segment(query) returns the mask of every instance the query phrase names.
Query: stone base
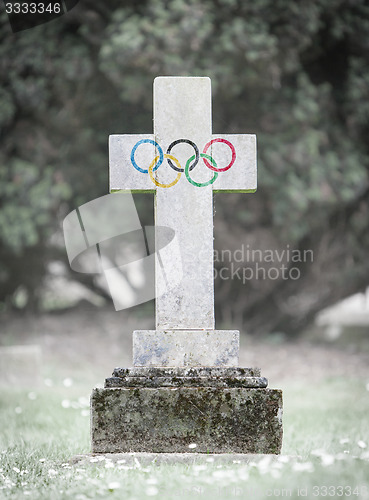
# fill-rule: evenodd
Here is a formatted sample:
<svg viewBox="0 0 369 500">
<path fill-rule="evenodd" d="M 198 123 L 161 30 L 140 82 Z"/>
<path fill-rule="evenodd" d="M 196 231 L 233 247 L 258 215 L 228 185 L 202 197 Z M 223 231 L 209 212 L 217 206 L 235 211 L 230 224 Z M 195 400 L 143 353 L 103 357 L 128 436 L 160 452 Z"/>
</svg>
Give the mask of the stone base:
<svg viewBox="0 0 369 500">
<path fill-rule="evenodd" d="M 165 378 L 166 387 L 159 387 L 150 380 L 149 371 L 146 378 L 149 387 L 145 387 L 143 381 L 139 382 L 140 374 L 135 367 L 131 373 L 125 369 L 116 369 L 112 377 L 106 381 L 107 388 L 94 389 L 91 398 L 91 432 L 93 453 L 145 452 L 162 453 L 188 453 L 190 444 L 197 444 L 192 449 L 198 453 L 243 453 L 276 454 L 280 453 L 282 442 L 282 391 L 265 388 L 267 380 L 260 376 L 257 369 L 231 368 L 232 374 L 228 377 L 223 368 L 222 376 L 217 376 L 213 368 L 206 368 L 213 371 L 208 373 L 198 370 L 175 374 L 168 373 L 168 369 L 158 369 L 151 378 Z M 201 386 L 191 386 L 187 380 L 192 378 L 201 379 Z M 232 385 L 232 378 L 238 386 Z"/>
<path fill-rule="evenodd" d="M 133 332 L 133 362 L 134 366 L 171 367 L 217 366 L 221 367 L 238 366 L 239 340 L 239 331 L 235 330 L 210 330 L 138 330 Z"/>
<path fill-rule="evenodd" d="M 162 367 L 135 367 L 131 368 L 116 368 L 113 372 L 113 376 L 105 380 L 105 388 L 111 388 L 124 387 L 128 388 L 141 387 L 149 388 L 168 387 L 227 387 L 234 388 L 238 387 L 249 388 L 267 388 L 268 382 L 266 378 L 260 376 L 260 369 L 256 368 L 222 367 L 178 367 L 174 368 Z"/>
</svg>

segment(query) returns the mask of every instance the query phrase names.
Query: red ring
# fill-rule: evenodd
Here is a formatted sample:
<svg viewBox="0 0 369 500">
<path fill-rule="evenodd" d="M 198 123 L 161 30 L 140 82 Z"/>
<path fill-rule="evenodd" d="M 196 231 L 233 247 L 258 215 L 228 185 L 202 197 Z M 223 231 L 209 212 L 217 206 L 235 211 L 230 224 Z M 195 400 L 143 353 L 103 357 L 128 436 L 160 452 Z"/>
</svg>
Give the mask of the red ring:
<svg viewBox="0 0 369 500">
<path fill-rule="evenodd" d="M 203 158 L 203 160 L 206 166 L 210 169 L 216 172 L 223 172 L 228 170 L 234 164 L 236 157 L 236 152 L 234 147 L 232 143 L 231 143 L 227 140 L 220 138 L 216 138 L 207 143 L 204 148 L 203 153 L 204 154 L 206 154 L 206 152 L 211 145 L 216 142 L 219 142 L 227 144 L 231 149 L 232 153 L 232 157 L 230 162 L 226 167 L 222 168 L 216 168 L 211 165 L 210 164 L 207 159 Z"/>
</svg>

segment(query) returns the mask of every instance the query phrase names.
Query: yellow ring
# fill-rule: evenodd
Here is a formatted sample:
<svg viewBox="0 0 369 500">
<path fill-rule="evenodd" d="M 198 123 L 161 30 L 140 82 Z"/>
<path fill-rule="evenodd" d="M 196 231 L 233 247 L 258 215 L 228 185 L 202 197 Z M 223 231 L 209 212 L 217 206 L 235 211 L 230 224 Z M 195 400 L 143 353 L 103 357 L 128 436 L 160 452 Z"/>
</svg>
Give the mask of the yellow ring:
<svg viewBox="0 0 369 500">
<path fill-rule="evenodd" d="M 181 176 L 181 172 L 179 172 L 175 180 L 172 182 L 168 184 L 163 184 L 157 181 L 154 176 L 153 173 L 153 169 L 157 162 L 159 158 L 159 155 L 154 158 L 154 159 L 151 163 L 148 169 L 149 174 L 151 179 L 155 185 L 159 187 L 168 188 L 174 186 L 179 180 Z M 177 158 L 173 156 L 168 154 L 164 154 L 165 159 L 171 159 L 175 163 L 178 168 L 182 168 Z"/>
</svg>

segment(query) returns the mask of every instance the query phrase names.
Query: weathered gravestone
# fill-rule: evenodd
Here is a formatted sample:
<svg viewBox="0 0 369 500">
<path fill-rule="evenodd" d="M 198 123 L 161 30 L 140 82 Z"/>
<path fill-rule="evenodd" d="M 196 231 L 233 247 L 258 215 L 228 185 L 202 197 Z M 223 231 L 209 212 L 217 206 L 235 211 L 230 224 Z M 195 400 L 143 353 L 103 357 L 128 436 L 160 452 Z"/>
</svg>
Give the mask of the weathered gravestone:
<svg viewBox="0 0 369 500">
<path fill-rule="evenodd" d="M 282 391 L 267 389 L 267 380 L 260 376 L 260 369 L 238 367 L 239 331 L 215 330 L 214 313 L 213 261 L 213 191 L 255 192 L 256 188 L 256 139 L 254 135 L 211 135 L 211 84 L 209 78 L 175 77 L 158 77 L 154 83 L 154 135 L 114 135 L 110 137 L 110 191 L 155 192 L 155 224 L 174 229 L 181 251 L 183 277 L 180 284 L 158 295 L 156 301 L 156 331 L 134 331 L 133 336 L 133 368 L 116 368 L 111 378 L 106 379 L 105 388 L 94 390 L 91 397 L 92 452 L 186 452 L 191 451 L 217 453 L 280 453 L 282 439 Z M 165 273 L 156 273 L 156 289 L 162 291 L 166 282 L 178 281 L 176 261 L 166 266 Z M 159 232 L 156 237 L 156 248 L 162 248 Z M 189 449 L 190 443 L 197 446 Z"/>
</svg>

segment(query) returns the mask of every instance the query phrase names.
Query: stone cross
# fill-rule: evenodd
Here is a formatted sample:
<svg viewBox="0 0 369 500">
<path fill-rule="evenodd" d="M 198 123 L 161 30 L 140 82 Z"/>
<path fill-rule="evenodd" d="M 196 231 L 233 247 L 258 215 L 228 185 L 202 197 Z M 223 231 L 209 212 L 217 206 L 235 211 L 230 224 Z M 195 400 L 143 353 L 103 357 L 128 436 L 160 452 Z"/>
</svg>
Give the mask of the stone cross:
<svg viewBox="0 0 369 500">
<path fill-rule="evenodd" d="M 213 191 L 233 191 L 252 192 L 256 190 L 256 156 L 255 135 L 212 135 L 210 82 L 209 78 L 159 77 L 154 82 L 154 135 L 114 135 L 110 137 L 110 190 L 146 191 L 155 193 L 155 255 L 155 270 L 156 292 L 156 331 L 135 331 L 133 335 L 133 368 L 115 368 L 113 376 L 106 379 L 104 388 L 94 388 L 91 398 L 91 436 L 93 453 L 188 453 L 192 450 L 198 453 L 279 453 L 282 445 L 282 391 L 267 388 L 268 381 L 262 377 L 258 368 L 243 368 L 238 366 L 239 331 L 215 330 L 214 318 L 213 267 Z M 175 236 L 167 242 L 165 232 Z M 122 218 L 122 225 L 129 217 L 125 214 Z"/>
<path fill-rule="evenodd" d="M 110 191 L 155 192 L 155 225 L 173 228 L 179 245 L 182 261 L 183 277 L 177 286 L 170 288 L 163 294 L 157 293 L 156 304 L 156 331 L 134 332 L 134 365 L 139 366 L 227 365 L 238 366 L 238 332 L 215 331 L 214 306 L 213 257 L 213 191 L 240 192 L 254 192 L 256 188 L 256 135 L 212 134 L 211 105 L 211 83 L 208 77 L 157 77 L 154 82 L 154 134 L 122 135 L 111 135 L 109 143 L 110 169 Z M 173 261 L 163 273 L 156 273 L 156 291 L 163 290 L 162 279 L 170 283 L 178 281 L 178 267 Z M 161 248 L 160 233 L 156 237 L 156 248 Z"/>
</svg>

